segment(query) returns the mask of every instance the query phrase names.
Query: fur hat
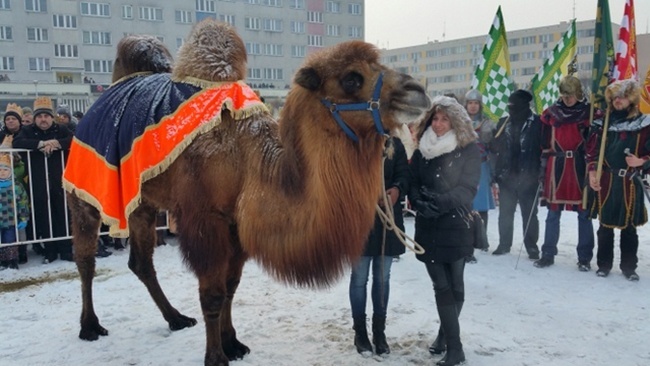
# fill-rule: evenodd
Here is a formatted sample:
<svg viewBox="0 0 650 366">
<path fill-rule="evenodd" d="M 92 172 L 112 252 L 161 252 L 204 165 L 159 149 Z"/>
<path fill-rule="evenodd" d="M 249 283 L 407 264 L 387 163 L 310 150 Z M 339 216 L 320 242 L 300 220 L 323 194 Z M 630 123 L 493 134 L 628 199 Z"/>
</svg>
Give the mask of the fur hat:
<svg viewBox="0 0 650 366">
<path fill-rule="evenodd" d="M 8 105 L 7 103 L 6 110 L 4 116 L 4 120 L 6 120 L 7 116 L 13 115 L 15 117 L 21 122 L 22 122 L 23 115 L 23 111 L 22 110 L 17 104 L 13 103 L 9 103 Z"/>
<path fill-rule="evenodd" d="M 3 167 L 11 169 L 12 163 L 9 153 L 0 153 L 0 167 Z"/>
<path fill-rule="evenodd" d="M 34 107 L 34 114 L 33 112 L 34 117 L 42 113 L 50 114 L 49 115 L 54 118 L 53 108 L 53 104 L 51 98 L 47 97 L 40 97 L 35 99 L 33 107 Z"/>
<path fill-rule="evenodd" d="M 446 96 L 437 96 L 432 99 L 432 107 L 426 114 L 422 122 L 418 125 L 417 138 L 420 141 L 426 130 L 431 125 L 433 116 L 438 112 L 443 112 L 448 116 L 451 124 L 451 128 L 456 134 L 457 141 L 459 146 L 463 147 L 476 140 L 477 136 L 473 129 L 471 120 L 465 108 L 457 102 L 454 98 Z"/>
<path fill-rule="evenodd" d="M 59 106 L 56 111 L 56 114 L 59 115 L 65 115 L 70 119 L 72 119 L 72 117 L 68 109 L 62 106 Z"/>
<path fill-rule="evenodd" d="M 579 101 L 583 99 L 584 95 L 582 85 L 579 79 L 574 76 L 569 75 L 564 77 L 560 80 L 559 89 L 560 95 L 573 96 Z"/>
<path fill-rule="evenodd" d="M 532 94 L 526 90 L 522 89 L 518 89 L 511 94 L 508 99 L 508 104 L 512 106 L 519 107 L 525 106 L 529 107 L 529 105 L 533 98 Z"/>
<path fill-rule="evenodd" d="M 22 112 L 23 116 L 29 114 L 33 114 L 33 112 L 32 108 L 25 106 L 27 107 L 22 107 Z"/>
<path fill-rule="evenodd" d="M 627 98 L 630 102 L 628 118 L 636 117 L 639 113 L 639 106 L 641 94 L 641 90 L 639 84 L 633 79 L 627 79 L 625 80 L 621 80 L 615 81 L 608 86 L 605 91 L 605 98 L 608 105 L 612 104 L 613 100 L 617 97 Z"/>
</svg>

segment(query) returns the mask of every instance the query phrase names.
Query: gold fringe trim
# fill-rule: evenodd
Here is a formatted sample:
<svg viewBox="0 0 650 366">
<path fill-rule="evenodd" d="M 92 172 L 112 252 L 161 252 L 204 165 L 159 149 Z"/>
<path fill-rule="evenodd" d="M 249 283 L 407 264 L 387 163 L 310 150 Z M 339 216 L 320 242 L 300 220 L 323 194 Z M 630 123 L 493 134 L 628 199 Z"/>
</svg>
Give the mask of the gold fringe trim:
<svg viewBox="0 0 650 366">
<path fill-rule="evenodd" d="M 214 87 L 218 87 L 222 85 L 234 83 L 242 83 L 242 81 L 238 81 L 234 82 L 230 81 L 222 81 L 216 82 L 189 76 L 183 78 L 179 78 L 172 76 L 172 81 L 177 82 L 189 84 L 204 89 Z"/>
<path fill-rule="evenodd" d="M 153 74 L 153 72 L 148 71 L 144 71 L 142 72 L 136 72 L 125 76 L 110 84 L 109 88 L 114 86 L 115 85 L 130 79 L 137 77 L 148 76 Z"/>
<path fill-rule="evenodd" d="M 93 196 L 86 191 L 78 188 L 67 180 L 63 178 L 63 187 L 65 191 L 71 194 L 75 194 L 78 198 L 92 206 L 99 211 L 103 223 L 109 226 L 109 234 L 111 237 L 124 238 L 128 238 L 129 234 L 128 230 L 119 230 L 119 220 L 105 214 L 103 207 L 99 201 Z"/>
</svg>

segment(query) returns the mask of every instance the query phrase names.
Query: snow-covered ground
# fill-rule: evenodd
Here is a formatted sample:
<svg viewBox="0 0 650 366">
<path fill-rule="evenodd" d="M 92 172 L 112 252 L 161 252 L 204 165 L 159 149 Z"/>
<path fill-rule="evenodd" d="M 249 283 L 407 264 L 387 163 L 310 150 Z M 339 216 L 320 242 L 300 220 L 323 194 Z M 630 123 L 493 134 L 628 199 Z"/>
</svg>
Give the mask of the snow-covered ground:
<svg viewBox="0 0 650 366">
<path fill-rule="evenodd" d="M 510 255 L 496 257 L 482 252 L 476 254 L 480 262 L 466 267 L 466 301 L 461 318 L 462 338 L 469 366 L 570 365 L 609 365 L 640 366 L 650 365 L 650 224 L 639 229 L 639 282 L 627 282 L 618 269 L 619 252 L 617 248 L 614 269 L 608 278 L 598 278 L 594 271 L 583 273 L 576 268 L 577 219 L 575 213 L 564 213 L 559 249 L 554 267 L 536 269 L 524 253 L 518 260 L 521 237 L 521 219 L 517 218 L 513 251 Z M 110 334 L 95 342 L 79 340 L 80 285 L 74 264 L 59 261 L 44 266 L 30 250 L 31 260 L 18 271 L 0 271 L 0 364 L 8 365 L 203 365 L 205 335 L 195 278 L 182 264 L 177 246 L 172 238 L 171 245 L 155 249 L 155 262 L 161 284 L 173 305 L 186 315 L 198 318 L 197 326 L 172 333 L 143 286 L 127 268 L 128 253 L 120 252 L 99 261 L 94 293 L 97 315 Z M 386 332 L 392 352 L 387 359 L 363 358 L 355 351 L 347 290 L 348 275 L 329 290 L 307 290 L 288 287 L 271 279 L 252 261 L 246 265 L 241 285 L 235 299 L 233 316 L 239 339 L 251 348 L 251 353 L 242 360 L 230 363 L 235 366 L 256 365 L 375 365 L 379 361 L 387 365 L 432 365 L 441 357 L 429 355 L 427 348 L 434 338 L 438 323 L 432 287 L 423 265 L 410 252 L 393 265 L 388 319 Z M 492 252 L 498 242 L 497 211 L 490 211 L 489 234 Z M 547 210 L 541 209 L 539 215 L 542 234 Z M 407 219 L 407 232 L 413 235 L 413 220 Z"/>
</svg>

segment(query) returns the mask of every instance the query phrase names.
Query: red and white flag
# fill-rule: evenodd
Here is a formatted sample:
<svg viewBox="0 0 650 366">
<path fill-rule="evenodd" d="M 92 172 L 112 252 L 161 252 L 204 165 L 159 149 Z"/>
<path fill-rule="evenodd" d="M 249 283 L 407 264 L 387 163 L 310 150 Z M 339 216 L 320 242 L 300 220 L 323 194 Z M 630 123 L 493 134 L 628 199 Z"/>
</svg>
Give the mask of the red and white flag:
<svg viewBox="0 0 650 366">
<path fill-rule="evenodd" d="M 637 65 L 637 54 L 636 33 L 634 9 L 634 5 L 633 0 L 626 0 L 623 19 L 620 26 L 619 35 L 616 47 L 616 55 L 614 64 L 613 79 L 616 80 L 633 79 L 638 80 Z"/>
</svg>

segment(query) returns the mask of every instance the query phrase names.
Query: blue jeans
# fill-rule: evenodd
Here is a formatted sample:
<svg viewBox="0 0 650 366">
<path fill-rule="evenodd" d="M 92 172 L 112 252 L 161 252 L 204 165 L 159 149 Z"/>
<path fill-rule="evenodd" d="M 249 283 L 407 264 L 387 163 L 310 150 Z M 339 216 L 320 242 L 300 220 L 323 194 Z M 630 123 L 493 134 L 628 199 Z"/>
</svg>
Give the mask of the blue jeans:
<svg viewBox="0 0 650 366">
<path fill-rule="evenodd" d="M 349 290 L 349 294 L 353 318 L 365 318 L 366 314 L 365 312 L 367 295 L 367 284 L 371 265 L 372 263 L 372 282 L 371 297 L 373 305 L 373 315 L 381 317 L 385 317 L 389 295 L 389 289 L 390 271 L 393 259 L 393 256 L 361 256 L 357 264 L 353 268 L 351 274 Z"/>
<path fill-rule="evenodd" d="M 579 262 L 585 263 L 589 263 L 593 257 L 594 241 L 595 243 L 592 220 L 589 217 L 589 213 L 586 209 L 578 212 L 578 244 L 576 249 Z M 545 238 L 542 247 L 542 256 L 551 258 L 558 254 L 557 244 L 559 240 L 560 230 L 560 221 L 562 210 L 549 210 L 546 220 Z"/>
</svg>

